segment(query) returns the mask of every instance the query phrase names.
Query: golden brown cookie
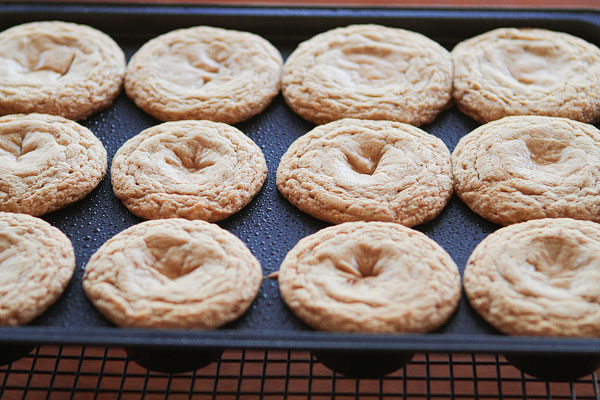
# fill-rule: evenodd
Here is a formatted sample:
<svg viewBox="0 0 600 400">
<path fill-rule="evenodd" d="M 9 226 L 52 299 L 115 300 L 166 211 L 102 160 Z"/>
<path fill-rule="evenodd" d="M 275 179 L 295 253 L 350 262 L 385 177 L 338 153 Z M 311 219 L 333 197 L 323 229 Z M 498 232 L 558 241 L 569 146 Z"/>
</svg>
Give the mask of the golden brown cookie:
<svg viewBox="0 0 600 400">
<path fill-rule="evenodd" d="M 452 195 L 452 182 L 450 153 L 442 141 L 416 127 L 398 122 L 344 119 L 319 126 L 295 141 L 283 156 L 277 171 L 277 185 L 281 193 L 294 205 L 303 211 L 317 218 L 334 223 L 363 220 L 373 220 L 397 222 L 407 226 L 413 226 L 429 221 L 441 212 Z"/>
<path fill-rule="evenodd" d="M 353 25 L 347 27 L 334 29 L 318 35 L 300 44 L 287 60 L 282 72 L 282 92 L 287 103 L 301 117 L 317 124 L 321 124 L 348 117 L 361 119 L 390 120 L 419 125 L 431 122 L 441 110 L 447 107 L 451 99 L 452 81 L 452 62 L 449 52 L 435 42 L 416 32 L 376 25 Z"/>
<path fill-rule="evenodd" d="M 261 112 L 272 100 L 279 91 L 282 60 L 280 53 L 269 42 L 257 35 L 245 32 L 201 26 L 173 31 L 151 40 L 142 46 L 131 59 L 127 68 L 125 84 L 127 95 L 144 111 L 163 121 L 191 119 L 204 119 L 232 124 L 245 120 Z"/>
<path fill-rule="evenodd" d="M 398 224 L 379 222 L 352 222 L 326 228 L 301 240 L 287 255 L 281 265 L 278 278 L 281 295 L 286 303 L 298 317 L 312 327 L 320 330 L 361 332 L 418 333 L 435 330 L 447 321 L 458 305 L 461 291 L 460 277 L 457 266 L 442 248 L 422 233 Z"/>
<path fill-rule="evenodd" d="M 41 314 L 58 299 L 71 279 L 75 266 L 75 259 L 73 247 L 70 240 L 59 230 L 41 219 L 24 214 L 0 212 L 0 274 L 1 278 L 0 293 L 0 325 L 21 325 L 29 322 Z"/>
<path fill-rule="evenodd" d="M 88 298 L 103 315 L 119 326 L 136 327 L 208 329 L 216 328 L 236 319 L 244 313 L 257 295 L 262 279 L 262 271 L 259 262 L 238 238 L 214 224 L 197 220 L 170 219 L 166 220 L 147 221 L 124 230 L 101 246 L 88 262 L 83 279 L 83 287 Z"/>
<path fill-rule="evenodd" d="M 451 52 L 454 65 L 453 97 L 459 109 L 478 122 L 483 123 L 513 115 L 544 115 L 568 118 L 590 123 L 600 120 L 600 49 L 590 43 L 569 34 L 540 29 L 501 28 L 491 31 L 459 43 Z"/>
<path fill-rule="evenodd" d="M 566 218 L 552 219 L 548 218 L 521 223 L 500 229 L 486 237 L 475 249 L 468 260 L 464 276 L 464 287 L 472 307 L 489 323 L 502 332 L 515 335 L 531 335 L 596 337 L 600 335 L 600 225 L 587 221 L 580 221 Z"/>
<path fill-rule="evenodd" d="M 114 193 L 132 213 L 147 219 L 169 218 L 178 217 L 211 221 L 221 220 L 242 209 L 260 190 L 267 176 L 267 168 L 264 156 L 259 147 L 239 130 L 226 124 L 209 121 L 178 121 L 164 123 L 145 130 L 127 141 L 116 153 L 112 163 L 111 176 Z"/>
<path fill-rule="evenodd" d="M 567 217 L 600 222 L 600 187 L 598 183 L 600 176 L 600 130 L 591 125 L 563 118 L 536 116 L 514 116 L 491 122 L 476 129 L 461 139 L 452 154 L 455 193 L 475 212 L 494 223 L 506 225 L 531 219 Z"/>
<path fill-rule="evenodd" d="M 107 167 L 107 154 L 102 144 L 91 131 L 75 122 L 62 117 L 43 114 L 17 114 L 0 117 L 0 210 L 34 215 L 39 216 L 64 207 L 82 199 L 98 185 L 105 175 Z"/>
<path fill-rule="evenodd" d="M 16 26 L 0 33 L 0 115 L 19 113 L 44 113 L 62 116 L 71 119 L 80 120 L 112 104 L 121 89 L 125 72 L 125 57 L 119 46 L 108 35 L 88 26 L 71 23 L 53 21 L 51 22 L 34 22 Z"/>
</svg>

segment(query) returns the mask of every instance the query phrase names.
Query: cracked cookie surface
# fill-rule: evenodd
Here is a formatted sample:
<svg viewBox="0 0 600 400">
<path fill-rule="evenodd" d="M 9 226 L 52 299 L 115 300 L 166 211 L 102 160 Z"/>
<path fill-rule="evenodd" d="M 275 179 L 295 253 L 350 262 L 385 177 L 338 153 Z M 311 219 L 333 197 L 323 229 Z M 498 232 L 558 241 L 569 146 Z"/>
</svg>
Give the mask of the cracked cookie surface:
<svg viewBox="0 0 600 400">
<path fill-rule="evenodd" d="M 125 73 L 125 58 L 121 49 L 108 35 L 88 26 L 65 22 L 51 21 L 29 23 L 13 27 L 0 33 L 0 114 L 27 113 L 44 113 L 62 116 L 71 119 L 80 120 L 110 105 L 120 93 Z"/>
<path fill-rule="evenodd" d="M 144 44 L 134 55 L 127 66 L 125 88 L 128 96 L 147 113 L 163 121 L 194 119 L 204 119 L 232 124 L 243 121 L 259 113 L 268 106 L 279 90 L 282 61 L 281 55 L 268 41 L 257 35 L 245 32 L 202 26 L 168 32 Z"/>
<path fill-rule="evenodd" d="M 435 330 L 447 321 L 456 309 L 460 298 L 461 289 L 460 278 L 457 266 L 442 248 L 422 233 L 398 224 L 381 222 L 351 222 L 326 228 L 299 241 L 287 255 L 281 265 L 278 278 L 281 295 L 286 303 L 298 317 L 315 329 L 331 331 L 406 333 L 420 333 Z"/>
<path fill-rule="evenodd" d="M 101 142 L 91 131 L 75 122 L 58 116 L 42 114 L 17 114 L 0 117 L 0 210 L 5 211 L 23 213 L 39 216 L 64 207 L 82 199 L 94 189 L 104 177 L 107 167 L 107 153 Z"/>
<path fill-rule="evenodd" d="M 116 153 L 111 166 L 111 177 L 114 193 L 132 213 L 147 219 L 170 218 L 178 217 L 211 221 L 221 220 L 240 210 L 249 203 L 262 187 L 267 175 L 266 161 L 260 148 L 249 138 L 236 128 L 225 124 L 209 121 L 176 121 L 161 124 L 143 131 L 126 142 Z"/>
<path fill-rule="evenodd" d="M 277 187 L 290 202 L 301 210 L 317 218 L 333 223 L 363 220 L 373 220 L 397 222 L 407 226 L 413 226 L 429 221 L 439 214 L 452 195 L 452 182 L 450 153 L 441 140 L 413 126 L 397 122 L 343 119 L 317 127 L 295 141 L 281 159 L 277 172 Z"/>
<path fill-rule="evenodd" d="M 536 116 L 514 116 L 491 122 L 476 129 L 462 138 L 452 154 L 453 175 L 455 180 L 455 192 L 474 212 L 497 224 L 506 225 L 531 219 L 566 217 L 600 222 L 600 187 L 597 182 L 600 177 L 600 130 L 591 125 L 563 118 Z"/>
<path fill-rule="evenodd" d="M 41 314 L 58 299 L 71 279 L 75 266 L 75 259 L 73 247 L 70 240 L 59 230 L 41 219 L 24 214 L 0 212 L 0 278 L 2 283 L 0 287 L 0 325 L 21 325 L 29 322 Z"/>
<path fill-rule="evenodd" d="M 569 34 L 540 29 L 500 28 L 459 43 L 451 52 L 454 66 L 453 97 L 459 109 L 478 122 L 483 123 L 513 115 L 543 115 L 569 118 L 590 123 L 600 120 L 600 49 L 592 44 Z"/>
<path fill-rule="evenodd" d="M 286 102 L 301 117 L 317 124 L 321 124 L 348 117 L 352 118 L 399 121 L 419 126 L 433 121 L 437 114 L 447 107 L 451 99 L 452 81 L 452 61 L 449 52 L 435 42 L 416 32 L 376 25 L 353 25 L 324 32 L 300 44 L 287 60 L 282 71 L 282 92 Z"/>
<path fill-rule="evenodd" d="M 472 307 L 489 323 L 502 332 L 515 335 L 569 336 L 590 337 L 600 336 L 600 251 L 600 225 L 589 221 L 582 221 L 565 218 L 548 218 L 521 223 L 500 229 L 486 237 L 475 249 L 468 260 L 464 275 L 465 291 Z"/>
<path fill-rule="evenodd" d="M 236 319 L 244 313 L 257 295 L 262 279 L 262 271 L 259 262 L 237 237 L 216 225 L 198 220 L 168 219 L 144 222 L 120 232 L 101 246 L 88 262 L 83 279 L 83 287 L 88 298 L 104 316 L 119 326 L 138 327 L 201 329 L 216 328 Z"/>
</svg>

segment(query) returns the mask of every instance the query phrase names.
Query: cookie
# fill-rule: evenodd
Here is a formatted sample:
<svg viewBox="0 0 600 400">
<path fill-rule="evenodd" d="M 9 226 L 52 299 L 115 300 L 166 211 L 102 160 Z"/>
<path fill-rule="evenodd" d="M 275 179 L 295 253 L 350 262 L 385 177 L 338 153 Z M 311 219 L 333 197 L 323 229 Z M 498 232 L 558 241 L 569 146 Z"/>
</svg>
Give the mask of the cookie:
<svg viewBox="0 0 600 400">
<path fill-rule="evenodd" d="M 88 262 L 83 279 L 83 287 L 88 298 L 104 316 L 119 326 L 135 327 L 212 329 L 216 328 L 236 319 L 244 313 L 257 295 L 262 279 L 262 271 L 259 262 L 237 237 L 214 224 L 198 220 L 168 219 L 167 220 L 147 221 L 124 230 L 102 245 Z"/>
<path fill-rule="evenodd" d="M 567 217 L 600 222 L 600 187 L 597 183 L 600 178 L 600 131 L 591 125 L 563 118 L 536 116 L 514 116 L 491 122 L 476 129 L 461 139 L 452 154 L 453 175 L 455 180 L 455 192 L 474 212 L 495 223 L 505 225 L 532 219 Z"/>
<path fill-rule="evenodd" d="M 475 249 L 468 260 L 464 276 L 464 288 L 472 307 L 489 323 L 502 332 L 514 335 L 529 335 L 597 337 L 600 333 L 600 225 L 589 221 L 582 221 L 566 218 L 548 218 L 521 223 L 500 229 L 486 237 Z"/>
<path fill-rule="evenodd" d="M 442 248 L 422 233 L 398 224 L 381 222 L 352 222 L 326 228 L 301 240 L 286 256 L 280 267 L 278 279 L 281 294 L 288 307 L 301 319 L 315 329 L 331 331 L 406 333 L 420 333 L 435 330 L 447 321 L 458 305 L 461 289 L 460 278 L 457 266 Z"/>
<path fill-rule="evenodd" d="M 223 219 L 240 210 L 249 203 L 262 187 L 267 175 L 266 161 L 259 147 L 239 130 L 226 124 L 209 121 L 176 121 L 161 124 L 143 131 L 126 142 L 117 152 L 112 162 L 111 177 L 114 193 L 132 213 L 146 219 L 170 218 L 177 217 L 215 221 Z"/>
<path fill-rule="evenodd" d="M 491 31 L 459 43 L 451 52 L 454 66 L 453 97 L 459 109 L 464 113 L 479 122 L 483 123 L 514 115 L 543 115 L 569 118 L 589 123 L 600 120 L 600 49 L 592 44 L 568 34 L 541 29 L 502 28 Z"/>
<path fill-rule="evenodd" d="M 429 221 L 441 212 L 452 195 L 452 183 L 450 153 L 442 141 L 416 127 L 398 122 L 343 119 L 317 127 L 294 142 L 283 156 L 277 171 L 277 187 L 290 202 L 301 210 L 317 218 L 333 223 L 363 220 L 373 220 L 395 222 L 408 226 L 413 226 Z"/>
<path fill-rule="evenodd" d="M 398 121 L 415 125 L 422 125 L 433 121 L 437 114 L 448 106 L 451 99 L 452 81 L 452 62 L 449 52 L 435 42 L 416 32 L 376 25 L 352 25 L 322 33 L 300 44 L 287 60 L 282 72 L 282 93 L 288 105 L 303 118 L 317 124 L 321 124 L 348 117 L 365 119 Z"/>
<path fill-rule="evenodd" d="M 2 280 L 0 287 L 0 325 L 20 325 L 28 323 L 48 309 L 61 295 L 71 278 L 75 267 L 75 259 L 73 247 L 70 240 L 59 230 L 41 219 L 24 214 L 0 212 L 0 273 Z"/>
<path fill-rule="evenodd" d="M 80 120 L 111 105 L 121 90 L 125 72 L 125 57 L 119 46 L 108 35 L 88 26 L 71 23 L 53 21 L 51 22 L 34 22 L 16 26 L 0 33 L 0 115 L 19 113 L 44 113 L 62 116 L 71 119 Z"/>
<path fill-rule="evenodd" d="M 0 211 L 18 212 L 39 216 L 64 207 L 82 199 L 94 189 L 104 177 L 107 167 L 107 154 L 102 144 L 91 131 L 75 122 L 62 117 L 43 114 L 17 114 L 0 117 Z"/>
<path fill-rule="evenodd" d="M 128 64 L 125 81 L 126 94 L 144 111 L 162 121 L 193 119 L 204 119 L 232 124 L 245 120 L 261 112 L 272 100 L 279 91 L 282 60 L 280 53 L 266 40 L 252 33 L 201 26 L 173 31 L 148 41 L 136 52 Z"/>
</svg>

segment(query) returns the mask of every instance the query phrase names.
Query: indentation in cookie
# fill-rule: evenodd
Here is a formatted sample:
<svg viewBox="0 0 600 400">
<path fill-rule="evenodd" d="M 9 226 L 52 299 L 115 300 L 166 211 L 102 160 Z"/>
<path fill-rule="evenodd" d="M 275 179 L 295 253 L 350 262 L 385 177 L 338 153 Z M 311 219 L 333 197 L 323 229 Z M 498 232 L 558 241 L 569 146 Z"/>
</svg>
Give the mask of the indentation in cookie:
<svg viewBox="0 0 600 400">
<path fill-rule="evenodd" d="M 392 49 L 381 46 L 353 46 L 345 48 L 332 50 L 322 57 L 325 65 L 329 67 L 331 76 L 335 79 L 339 79 L 350 85 L 355 84 L 362 84 L 379 86 L 386 84 L 387 81 L 400 78 L 404 63 L 400 62 L 393 57 Z"/>
<path fill-rule="evenodd" d="M 344 137 L 337 137 L 341 151 L 344 155 L 351 169 L 359 174 L 367 175 L 371 175 L 375 172 L 384 153 L 385 142 L 376 138 L 367 136 L 367 138 L 351 135 Z"/>
<path fill-rule="evenodd" d="M 380 260 L 382 251 L 379 247 L 366 243 L 361 243 L 357 246 L 354 254 L 357 260 L 358 270 L 363 278 L 371 277 L 379 275 L 380 271 L 376 268 L 379 260 Z"/>
<path fill-rule="evenodd" d="M 192 44 L 180 48 L 178 51 L 186 58 L 187 62 L 195 68 L 200 69 L 208 73 L 204 80 L 206 84 L 209 81 L 211 76 L 210 74 L 216 75 L 219 70 L 219 62 L 213 59 L 206 49 L 206 46 L 198 44 Z"/>
<path fill-rule="evenodd" d="M 144 240 L 147 250 L 153 259 L 151 266 L 162 275 L 171 280 L 175 280 L 191 273 L 200 267 L 224 256 L 221 250 L 213 246 L 207 246 L 203 241 L 193 240 L 184 232 L 171 230 L 160 232 L 153 232 L 145 236 Z"/>
<path fill-rule="evenodd" d="M 594 263 L 586 252 L 590 249 L 581 245 L 581 237 L 569 236 L 559 229 L 553 229 L 543 233 L 532 231 L 527 238 L 522 236 L 514 239 L 521 242 L 521 251 L 512 255 L 510 262 L 503 264 L 499 262 L 498 267 L 504 280 L 505 279 L 519 291 L 534 296 L 547 297 L 557 299 L 570 297 L 572 292 L 577 291 L 575 287 L 581 279 L 585 266 Z"/>
<path fill-rule="evenodd" d="M 531 160 L 538 165 L 542 166 L 557 163 L 561 161 L 563 157 L 563 150 L 568 147 L 568 144 L 552 138 L 526 136 L 523 140 L 531 154 L 530 155 Z"/>
<path fill-rule="evenodd" d="M 350 152 L 344 152 L 349 165 L 356 172 L 360 174 L 369 175 L 373 175 L 377 168 L 382 157 L 383 153 L 382 149 L 366 148 L 364 152 L 360 153 Z"/>
<path fill-rule="evenodd" d="M 224 49 L 218 45 L 212 46 L 197 43 L 195 44 L 180 44 L 171 46 L 169 56 L 164 58 L 158 68 L 162 68 L 163 76 L 168 80 L 181 86 L 185 86 L 191 88 L 199 88 L 215 79 L 219 74 L 222 67 L 221 63 L 227 59 L 227 55 Z"/>
<path fill-rule="evenodd" d="M 22 132 L 17 133 L 5 134 L 0 136 L 0 155 L 5 154 L 14 157 L 17 161 L 21 157 L 36 150 L 41 147 L 44 138 L 49 139 L 53 141 L 53 138 L 49 137 L 51 135 L 46 135 L 42 133 Z"/>
<path fill-rule="evenodd" d="M 66 46 L 58 46 L 41 52 L 38 56 L 37 64 L 32 69 L 33 71 L 46 70 L 54 71 L 62 76 L 68 72 L 75 58 L 75 52 L 70 48 Z"/>
<path fill-rule="evenodd" d="M 197 147 L 192 147 L 180 144 L 174 145 L 170 148 L 172 157 L 166 157 L 165 161 L 169 164 L 181 170 L 185 170 L 190 173 L 197 173 L 208 167 L 215 165 L 217 162 L 216 157 L 219 157 L 214 151 L 209 148 Z"/>
<path fill-rule="evenodd" d="M 388 58 L 393 54 L 391 49 L 381 46 L 361 46 L 347 48 L 343 50 L 344 57 L 340 59 L 340 63 L 346 61 L 357 76 L 366 81 L 388 79 L 398 73 L 393 63 Z"/>
<path fill-rule="evenodd" d="M 537 237 L 531 240 L 528 252 L 527 261 L 533 270 L 547 276 L 550 280 L 552 285 L 566 288 L 572 277 L 572 271 L 578 269 L 582 264 L 581 252 L 576 242 L 570 238 L 558 236 L 550 236 L 546 237 Z"/>
<path fill-rule="evenodd" d="M 522 49 L 516 48 L 506 50 L 504 61 L 505 65 L 512 77 L 521 83 L 527 85 L 550 86 L 556 81 L 555 71 L 551 70 L 552 66 L 551 60 L 556 58 L 551 47 L 541 45 L 536 47 L 532 46 L 526 46 Z"/>
<path fill-rule="evenodd" d="M 586 166 L 588 157 L 585 152 L 572 146 L 564 140 L 550 137 L 536 137 L 524 133 L 520 139 L 506 140 L 491 146 L 489 150 L 489 160 L 496 165 L 500 165 L 512 175 L 528 179 L 535 179 L 546 184 L 559 185 L 563 182 L 557 179 L 561 177 L 567 177 L 576 173 Z M 487 172 L 480 171 L 480 177 L 492 181 L 498 178 L 493 176 L 487 176 Z"/>
<path fill-rule="evenodd" d="M 360 279 L 378 276 L 381 271 L 376 267 L 381 258 L 382 248 L 366 243 L 361 243 L 357 245 L 352 245 L 345 248 L 345 257 L 337 257 L 326 254 L 333 264 L 335 268 L 346 273 L 351 275 L 353 279 L 349 279 L 349 283 L 353 283 Z"/>
</svg>

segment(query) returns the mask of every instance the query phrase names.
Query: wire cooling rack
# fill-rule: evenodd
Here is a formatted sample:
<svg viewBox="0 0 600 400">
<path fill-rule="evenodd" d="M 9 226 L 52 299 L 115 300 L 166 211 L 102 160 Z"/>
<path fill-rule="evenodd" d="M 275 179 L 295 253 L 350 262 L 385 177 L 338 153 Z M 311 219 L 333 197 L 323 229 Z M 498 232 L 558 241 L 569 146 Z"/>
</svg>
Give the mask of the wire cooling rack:
<svg viewBox="0 0 600 400">
<path fill-rule="evenodd" d="M 238 350 L 226 351 L 218 362 L 189 373 L 167 374 L 149 371 L 130 361 L 123 350 L 113 348 L 42 346 L 34 349 L 29 355 L 9 365 L 0 367 L 0 399 L 238 399 L 270 398 L 275 399 L 417 399 L 428 398 L 467 399 L 600 399 L 600 392 L 596 373 L 572 382 L 546 382 L 523 374 L 497 355 L 445 354 L 418 354 L 402 370 L 378 379 L 353 379 L 336 374 L 318 362 L 309 352 Z"/>
</svg>

